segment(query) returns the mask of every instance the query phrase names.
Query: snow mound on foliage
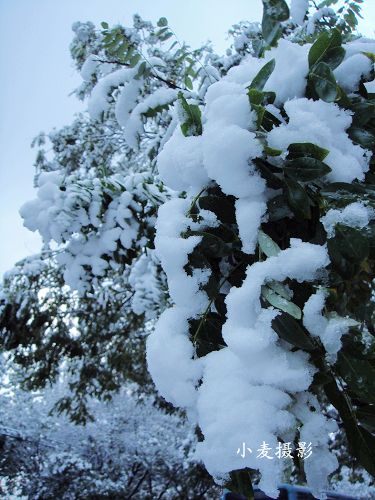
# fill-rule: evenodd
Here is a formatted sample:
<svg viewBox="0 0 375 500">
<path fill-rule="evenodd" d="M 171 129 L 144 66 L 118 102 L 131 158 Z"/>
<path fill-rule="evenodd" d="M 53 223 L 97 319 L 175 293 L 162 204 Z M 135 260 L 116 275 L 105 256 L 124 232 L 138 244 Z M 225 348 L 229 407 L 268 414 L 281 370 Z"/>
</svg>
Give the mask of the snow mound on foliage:
<svg viewBox="0 0 375 500">
<path fill-rule="evenodd" d="M 369 153 L 358 145 L 353 144 L 346 131 L 351 126 L 352 117 L 350 112 L 339 108 L 336 104 L 302 98 L 291 100 L 285 103 L 285 110 L 289 117 L 289 122 L 273 129 L 268 135 L 268 142 L 271 147 L 286 152 L 289 144 L 307 142 L 314 143 L 330 151 L 324 161 L 333 170 L 326 177 L 332 182 L 345 182 L 349 183 L 356 179 L 363 180 L 365 172 L 369 170 Z"/>
</svg>

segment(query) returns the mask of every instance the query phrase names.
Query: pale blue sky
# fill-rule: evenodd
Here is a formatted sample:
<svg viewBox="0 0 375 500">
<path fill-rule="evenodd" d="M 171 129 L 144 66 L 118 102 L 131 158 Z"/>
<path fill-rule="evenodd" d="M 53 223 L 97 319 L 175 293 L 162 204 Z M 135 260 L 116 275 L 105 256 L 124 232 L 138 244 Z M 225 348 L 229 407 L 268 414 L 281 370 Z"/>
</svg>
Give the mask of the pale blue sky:
<svg viewBox="0 0 375 500">
<path fill-rule="evenodd" d="M 74 97 L 69 97 L 69 93 L 80 81 L 71 64 L 68 47 L 72 37 L 71 26 L 75 20 L 85 21 L 130 24 L 132 15 L 137 12 L 144 18 L 155 22 L 160 16 L 166 16 L 179 39 L 187 41 L 193 47 L 208 39 L 212 40 L 217 51 L 222 53 L 227 45 L 225 38 L 228 27 L 241 20 L 261 20 L 261 0 L 192 0 L 181 2 L 172 0 L 0 0 L 0 65 L 2 77 L 0 81 L 0 182 L 1 189 L 0 205 L 0 274 L 7 270 L 18 260 L 38 250 L 40 246 L 39 237 L 22 227 L 22 221 L 18 214 L 19 207 L 26 201 L 34 197 L 33 185 L 33 163 L 35 152 L 30 149 L 31 140 L 41 130 L 49 131 L 54 126 L 59 127 L 70 122 L 73 114 L 82 107 Z M 375 0 L 366 0 L 364 4 L 365 22 L 361 22 L 360 31 L 370 37 L 374 30 L 375 11 Z"/>
</svg>

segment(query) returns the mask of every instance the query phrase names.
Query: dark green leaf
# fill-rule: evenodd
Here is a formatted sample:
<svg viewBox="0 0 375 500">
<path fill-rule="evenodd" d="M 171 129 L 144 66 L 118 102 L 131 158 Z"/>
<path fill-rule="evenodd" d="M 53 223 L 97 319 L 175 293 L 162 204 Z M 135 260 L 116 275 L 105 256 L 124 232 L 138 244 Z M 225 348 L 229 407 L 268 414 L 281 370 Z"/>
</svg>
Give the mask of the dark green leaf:
<svg viewBox="0 0 375 500">
<path fill-rule="evenodd" d="M 311 68 L 315 65 L 321 61 L 325 62 L 325 58 L 330 50 L 341 46 L 342 42 L 342 37 L 340 32 L 338 29 L 334 29 L 330 32 L 323 32 L 318 38 L 315 42 L 310 49 L 308 57 L 309 67 Z"/>
<path fill-rule="evenodd" d="M 284 172 L 289 176 L 296 180 L 304 182 L 312 181 L 319 178 L 324 176 L 331 172 L 331 168 L 327 165 L 319 160 L 309 157 L 304 157 L 291 160 L 287 160 L 284 165 Z"/>
<path fill-rule="evenodd" d="M 204 356 L 213 351 L 219 350 L 226 345 L 222 337 L 221 330 L 222 332 L 222 323 L 220 315 L 216 313 L 210 312 L 205 317 L 200 320 L 191 321 L 191 329 L 193 337 L 195 341 L 195 346 L 198 357 Z"/>
<path fill-rule="evenodd" d="M 267 45 L 272 46 L 276 45 L 277 41 L 280 37 L 282 32 L 281 27 L 279 22 L 268 15 L 266 11 L 264 11 L 262 21 L 262 34 L 265 41 Z"/>
<path fill-rule="evenodd" d="M 360 230 L 341 224 L 336 224 L 335 229 L 335 237 L 329 240 L 330 244 L 335 246 L 342 256 L 343 256 L 348 260 L 359 263 L 368 257 L 369 249 L 368 239 L 362 234 Z"/>
<path fill-rule="evenodd" d="M 358 395 L 360 399 L 375 404 L 375 370 L 367 360 L 355 358 L 342 351 L 338 354 L 337 367 L 340 374 L 350 389 L 354 391 Z"/>
<path fill-rule="evenodd" d="M 349 129 L 348 134 L 351 139 L 356 143 L 360 145 L 366 149 L 373 149 L 375 146 L 375 136 L 371 133 L 366 130 L 359 128 L 358 128 L 353 127 Z"/>
<path fill-rule="evenodd" d="M 275 318 L 272 322 L 272 327 L 277 334 L 278 334 L 280 338 L 288 342 L 294 346 L 307 351 L 311 351 L 317 348 L 311 339 L 307 331 L 300 323 L 287 313 L 282 313 Z"/>
<path fill-rule="evenodd" d="M 267 11 L 270 16 L 274 19 L 278 21 L 284 21 L 288 20 L 290 15 L 288 6 L 285 0 L 262 0 L 263 2 L 264 10 Z"/>
<path fill-rule="evenodd" d="M 232 224 L 236 222 L 234 203 L 232 203 L 228 197 L 222 197 L 209 195 L 207 196 L 201 196 L 198 201 L 199 207 L 206 210 L 209 210 L 215 213 L 220 221 L 224 223 Z"/>
<path fill-rule="evenodd" d="M 354 417 L 354 413 L 347 397 L 340 391 L 334 378 L 331 375 L 331 382 L 324 385 L 324 389 L 328 398 L 338 411 L 343 422 L 346 434 L 352 453 L 356 456 L 363 467 L 371 474 L 375 476 L 375 438 L 365 429 L 358 425 Z"/>
<path fill-rule="evenodd" d="M 272 172 L 270 168 L 268 163 L 260 159 L 255 159 L 254 162 L 259 170 L 262 176 L 267 182 L 267 186 L 273 189 L 278 189 L 283 187 L 283 181 Z"/>
<path fill-rule="evenodd" d="M 101 25 L 103 29 L 107 30 L 109 27 L 109 26 L 107 22 L 101 22 Z"/>
<path fill-rule="evenodd" d="M 346 52 L 344 48 L 342 47 L 333 47 L 327 51 L 322 61 L 326 63 L 331 69 L 332 70 L 336 69 L 341 63 L 344 59 Z"/>
<path fill-rule="evenodd" d="M 232 492 L 237 493 L 243 496 L 247 500 L 254 500 L 254 494 L 252 486 L 251 479 L 250 471 L 247 469 L 242 469 L 240 470 L 232 471 L 230 474 L 230 480 L 225 485 L 226 488 Z"/>
<path fill-rule="evenodd" d="M 289 145 L 288 150 L 288 158 L 291 159 L 303 157 L 305 156 L 314 158 L 318 160 L 323 161 L 329 153 L 329 150 L 323 148 L 312 143 L 306 143 L 293 143 Z"/>
<path fill-rule="evenodd" d="M 357 408 L 356 414 L 358 419 L 362 425 L 364 427 L 369 431 L 373 433 L 375 433 L 375 406 L 373 405 L 364 405 L 366 406 L 361 406 L 358 410 Z"/>
<path fill-rule="evenodd" d="M 166 18 L 165 17 L 161 17 L 157 22 L 157 26 L 160 27 L 164 27 L 168 25 L 168 22 Z"/>
<path fill-rule="evenodd" d="M 310 207 L 311 203 L 310 199 L 306 193 L 305 189 L 296 181 L 290 178 L 286 178 L 285 181 L 287 187 L 286 192 L 288 202 L 291 208 L 296 215 L 304 219 L 311 219 L 311 211 Z"/>
<path fill-rule="evenodd" d="M 286 201 L 285 196 L 282 194 L 275 197 L 268 201 L 268 207 L 269 221 L 277 221 L 286 217 L 290 218 L 293 215 Z"/>
<path fill-rule="evenodd" d="M 310 81 L 318 97 L 327 102 L 334 102 L 337 97 L 338 93 L 336 80 L 332 71 L 328 65 L 324 62 L 320 62 L 314 66 L 309 75 Z"/>
</svg>

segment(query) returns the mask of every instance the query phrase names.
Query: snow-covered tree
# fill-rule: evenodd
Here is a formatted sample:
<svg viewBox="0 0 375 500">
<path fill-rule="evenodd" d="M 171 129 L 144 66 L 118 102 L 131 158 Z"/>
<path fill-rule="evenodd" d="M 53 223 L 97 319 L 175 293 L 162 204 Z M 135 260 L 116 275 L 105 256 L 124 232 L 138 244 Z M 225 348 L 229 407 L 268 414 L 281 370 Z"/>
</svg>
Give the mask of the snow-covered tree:
<svg viewBox="0 0 375 500">
<path fill-rule="evenodd" d="M 223 57 L 214 54 L 209 45 L 193 52 L 176 38 L 164 17 L 154 26 L 135 16 L 133 29 L 103 24 L 100 32 L 90 23 L 75 23 L 72 55 L 84 80 L 76 95 L 88 101 L 88 114 L 79 115 L 73 125 L 38 139 L 41 148 L 37 160 L 37 198 L 20 209 L 26 226 L 41 233 L 45 246 L 42 253 L 6 276 L 2 292 L 1 324 L 7 356 L 26 367 L 35 382 L 37 366 L 46 366 L 39 379 L 55 377 L 62 362 L 77 377 L 76 363 L 81 363 L 89 383 L 72 382 L 76 394 L 92 387 L 92 395 L 109 394 L 118 375 L 133 378 L 138 365 L 124 370 L 123 359 L 110 365 L 106 352 L 122 355 L 121 343 L 137 333 L 146 334 L 147 367 L 161 396 L 186 412 L 191 422 L 198 425 L 203 436 L 195 455 L 216 480 L 251 497 L 251 478 L 259 471 L 259 485 L 269 496 L 277 496 L 277 485 L 293 467 L 299 471 L 318 497 L 323 498 L 327 478 L 339 465 L 331 443 L 341 433 L 347 441 L 350 455 L 375 477 L 373 277 L 374 252 L 375 42 L 354 33 L 362 1 L 326 0 L 320 3 L 298 0 L 265 0 L 262 24 L 244 22 L 232 27 L 233 45 Z M 245 440 L 252 449 L 264 442 L 272 449 L 292 443 L 292 459 L 260 459 L 255 452 L 242 456 L 236 451 Z M 312 455 L 304 461 L 298 452 L 298 443 L 312 444 Z M 79 355 L 70 355 L 63 342 L 84 347 Z M 52 143 L 53 156 L 42 150 L 45 139 Z M 35 320 L 38 333 L 34 339 L 26 335 Z M 57 279 L 52 287 L 47 283 L 53 269 Z M 64 332 L 63 341 L 53 336 L 56 329 Z M 108 386 L 99 379 L 102 365 Z M 19 336 L 18 318 L 24 326 Z"/>
<path fill-rule="evenodd" d="M 0 494 L 2 498 L 49 499 L 57 498 L 65 500 L 83 498 L 134 499 L 145 500 L 181 498 L 212 498 L 219 495 L 219 491 L 203 468 L 195 462 L 193 457 L 196 440 L 193 427 L 176 415 L 167 414 L 156 407 L 152 398 L 145 397 L 141 402 L 129 390 L 120 392 L 109 404 L 91 399 L 88 406 L 96 421 L 85 426 L 72 424 L 65 416 L 50 415 L 49 411 L 60 394 L 66 393 L 64 383 L 60 381 L 53 387 L 37 394 L 13 389 L 2 395 L 0 414 L 1 457 L 0 462 Z"/>
</svg>

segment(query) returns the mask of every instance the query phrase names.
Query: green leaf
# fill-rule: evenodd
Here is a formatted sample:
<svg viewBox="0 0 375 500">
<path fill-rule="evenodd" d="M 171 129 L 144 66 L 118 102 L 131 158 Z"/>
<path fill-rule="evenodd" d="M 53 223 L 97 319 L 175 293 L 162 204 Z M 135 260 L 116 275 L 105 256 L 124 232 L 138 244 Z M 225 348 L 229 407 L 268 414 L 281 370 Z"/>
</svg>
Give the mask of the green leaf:
<svg viewBox="0 0 375 500">
<path fill-rule="evenodd" d="M 366 259 L 370 250 L 370 246 L 368 238 L 362 234 L 359 230 L 340 224 L 336 224 L 335 229 L 335 237 L 328 239 L 327 244 L 329 255 L 333 266 L 344 279 L 349 280 L 358 273 L 362 261 Z"/>
<path fill-rule="evenodd" d="M 268 257 L 276 256 L 281 250 L 279 246 L 272 240 L 273 239 L 261 230 L 259 230 L 258 235 L 258 243 L 260 248 L 264 254 Z"/>
<path fill-rule="evenodd" d="M 184 81 L 185 86 L 190 90 L 194 89 L 193 88 L 193 84 L 191 78 L 189 76 L 185 76 Z"/>
<path fill-rule="evenodd" d="M 358 359 L 351 356 L 347 353 L 342 351 L 338 354 L 337 367 L 340 374 L 350 389 L 354 391 L 359 397 L 363 401 L 375 404 L 375 370 L 369 362 L 365 359 Z"/>
<path fill-rule="evenodd" d="M 264 10 L 262 21 L 262 34 L 265 41 L 267 45 L 272 46 L 276 45 L 277 41 L 281 37 L 282 30 L 279 22 L 271 17 Z"/>
<path fill-rule="evenodd" d="M 337 68 L 342 62 L 344 59 L 346 52 L 344 48 L 342 47 L 336 47 L 329 49 L 322 60 L 333 70 Z"/>
<path fill-rule="evenodd" d="M 181 124 L 181 130 L 184 136 L 195 135 L 201 135 L 202 131 L 201 112 L 198 105 L 189 104 L 181 92 L 178 93 L 178 98 L 185 113 L 186 117 L 185 122 Z"/>
<path fill-rule="evenodd" d="M 327 102 L 334 102 L 338 95 L 337 83 L 333 73 L 329 66 L 325 62 L 320 62 L 310 71 L 309 78 L 311 83 L 318 97 Z"/>
<path fill-rule="evenodd" d="M 360 128 L 352 127 L 351 127 L 348 132 L 349 137 L 353 140 L 352 141 L 360 145 L 366 149 L 372 150 L 375 146 L 375 136 L 371 133 L 366 130 Z"/>
<path fill-rule="evenodd" d="M 257 129 L 259 129 L 262 125 L 266 110 L 262 105 L 257 105 L 253 104 L 252 107 L 252 109 L 256 112 L 257 116 Z"/>
<path fill-rule="evenodd" d="M 267 205 L 268 207 L 269 221 L 276 221 L 280 220 L 284 218 L 289 218 L 293 215 L 286 201 L 285 195 L 282 194 L 275 197 L 268 201 Z"/>
<path fill-rule="evenodd" d="M 225 487 L 232 492 L 237 493 L 243 497 L 247 500 L 254 500 L 254 494 L 252 486 L 251 479 L 250 471 L 247 469 L 241 469 L 230 472 L 230 481 L 225 483 Z"/>
<path fill-rule="evenodd" d="M 139 67 L 138 70 L 136 77 L 137 78 L 139 78 L 145 74 L 147 67 L 147 66 L 146 62 L 142 62 Z"/>
<path fill-rule="evenodd" d="M 250 102 L 253 105 L 261 105 L 263 102 L 264 97 L 264 93 L 258 90 L 253 88 L 249 88 L 248 90 L 248 94 Z"/>
<path fill-rule="evenodd" d="M 360 230 L 341 224 L 336 224 L 335 229 L 335 237 L 329 240 L 330 244 L 335 246 L 342 256 L 343 256 L 348 260 L 360 263 L 368 257 L 369 247 L 368 239 L 362 234 Z"/>
<path fill-rule="evenodd" d="M 264 153 L 268 156 L 274 157 L 279 156 L 281 155 L 283 151 L 278 149 L 272 148 L 267 145 L 265 146 L 264 147 Z"/>
<path fill-rule="evenodd" d="M 209 210 L 215 213 L 219 220 L 224 223 L 232 224 L 236 222 L 234 203 L 232 203 L 228 197 L 222 197 L 210 195 L 205 196 L 201 196 L 198 201 L 199 207 L 206 210 Z"/>
<path fill-rule="evenodd" d="M 109 28 L 109 24 L 106 22 L 101 22 L 101 25 L 104 30 L 107 30 Z"/>
<path fill-rule="evenodd" d="M 311 210 L 310 208 L 311 202 L 304 188 L 296 181 L 290 178 L 285 178 L 285 183 L 287 188 L 286 193 L 287 199 L 290 206 L 294 213 L 299 217 L 303 219 L 311 219 Z"/>
<path fill-rule="evenodd" d="M 270 304 L 276 308 L 285 312 L 289 314 L 296 319 L 301 319 L 302 315 L 302 312 L 300 308 L 292 302 L 277 293 L 273 290 L 268 287 L 269 286 L 264 285 L 261 292 L 264 299 Z"/>
<path fill-rule="evenodd" d="M 279 337 L 284 340 L 288 342 L 294 346 L 307 351 L 311 351 L 316 349 L 315 345 L 311 339 L 306 329 L 297 321 L 293 317 L 288 314 L 284 312 L 276 317 L 272 322 L 272 327 Z"/>
<path fill-rule="evenodd" d="M 284 165 L 284 172 L 294 179 L 299 181 L 306 182 L 312 181 L 319 178 L 324 176 L 331 172 L 331 168 L 327 165 L 319 160 L 309 157 L 304 157 L 291 160 L 287 160 Z"/>
<path fill-rule="evenodd" d="M 132 68 L 136 66 L 140 60 L 141 59 L 141 55 L 139 54 L 135 54 L 134 56 L 130 58 L 129 63 L 130 67 Z"/>
<path fill-rule="evenodd" d="M 308 56 L 309 66 L 311 68 L 315 65 L 321 61 L 325 62 L 325 58 L 329 52 L 329 51 L 342 45 L 342 38 L 341 34 L 339 30 L 335 28 L 330 32 L 323 32 L 318 38 L 315 42 L 310 49 Z"/>
<path fill-rule="evenodd" d="M 329 153 L 329 150 L 320 147 L 312 143 L 306 143 L 293 143 L 289 145 L 288 150 L 288 158 L 291 159 L 298 158 L 306 156 L 314 158 L 318 160 L 323 161 Z"/>
<path fill-rule="evenodd" d="M 287 3 L 283 0 L 262 0 L 263 2 L 262 34 L 265 41 L 268 45 L 272 46 L 276 44 L 282 32 L 281 23 L 282 21 L 286 21 L 289 17 L 289 9 Z"/>
<path fill-rule="evenodd" d="M 293 292 L 280 282 L 274 280 L 272 281 L 267 282 L 267 287 L 271 288 L 273 290 L 278 294 L 288 300 L 292 299 L 293 293 Z"/>
<path fill-rule="evenodd" d="M 250 85 L 250 89 L 255 89 L 259 91 L 263 90 L 264 86 L 274 70 L 275 66 L 275 59 L 272 59 L 264 65 L 252 81 Z"/>
<path fill-rule="evenodd" d="M 365 429 L 358 425 L 354 417 L 354 413 L 347 397 L 340 391 L 334 378 L 331 375 L 331 382 L 324 385 L 324 389 L 329 400 L 335 407 L 338 411 L 343 422 L 345 431 L 351 451 L 358 459 L 361 465 L 371 474 L 375 476 L 375 437 Z"/>
<path fill-rule="evenodd" d="M 289 19 L 290 15 L 289 8 L 285 0 L 262 0 L 264 8 L 272 18 L 278 21 L 285 21 Z"/>
<path fill-rule="evenodd" d="M 168 25 L 168 22 L 166 18 L 165 17 L 161 17 L 157 22 L 157 26 L 160 27 L 164 27 Z"/>
<path fill-rule="evenodd" d="M 270 167 L 270 164 L 265 161 L 261 159 L 258 158 L 254 160 L 254 161 L 262 176 L 267 182 L 267 186 L 273 189 L 278 189 L 283 187 L 283 180 L 278 177 L 272 171 Z"/>
<path fill-rule="evenodd" d="M 362 54 L 366 56 L 374 63 L 375 63 L 375 54 L 371 52 L 362 52 Z"/>
<path fill-rule="evenodd" d="M 190 322 L 191 329 L 195 343 L 195 347 L 198 357 L 204 356 L 213 351 L 219 350 L 225 346 L 225 343 L 222 337 L 222 323 L 220 315 L 211 311 L 203 319 L 194 320 Z"/>
<path fill-rule="evenodd" d="M 370 432 L 375 433 L 375 405 L 365 405 L 356 410 L 356 414 L 358 419 L 364 428 L 365 428 Z"/>
</svg>

